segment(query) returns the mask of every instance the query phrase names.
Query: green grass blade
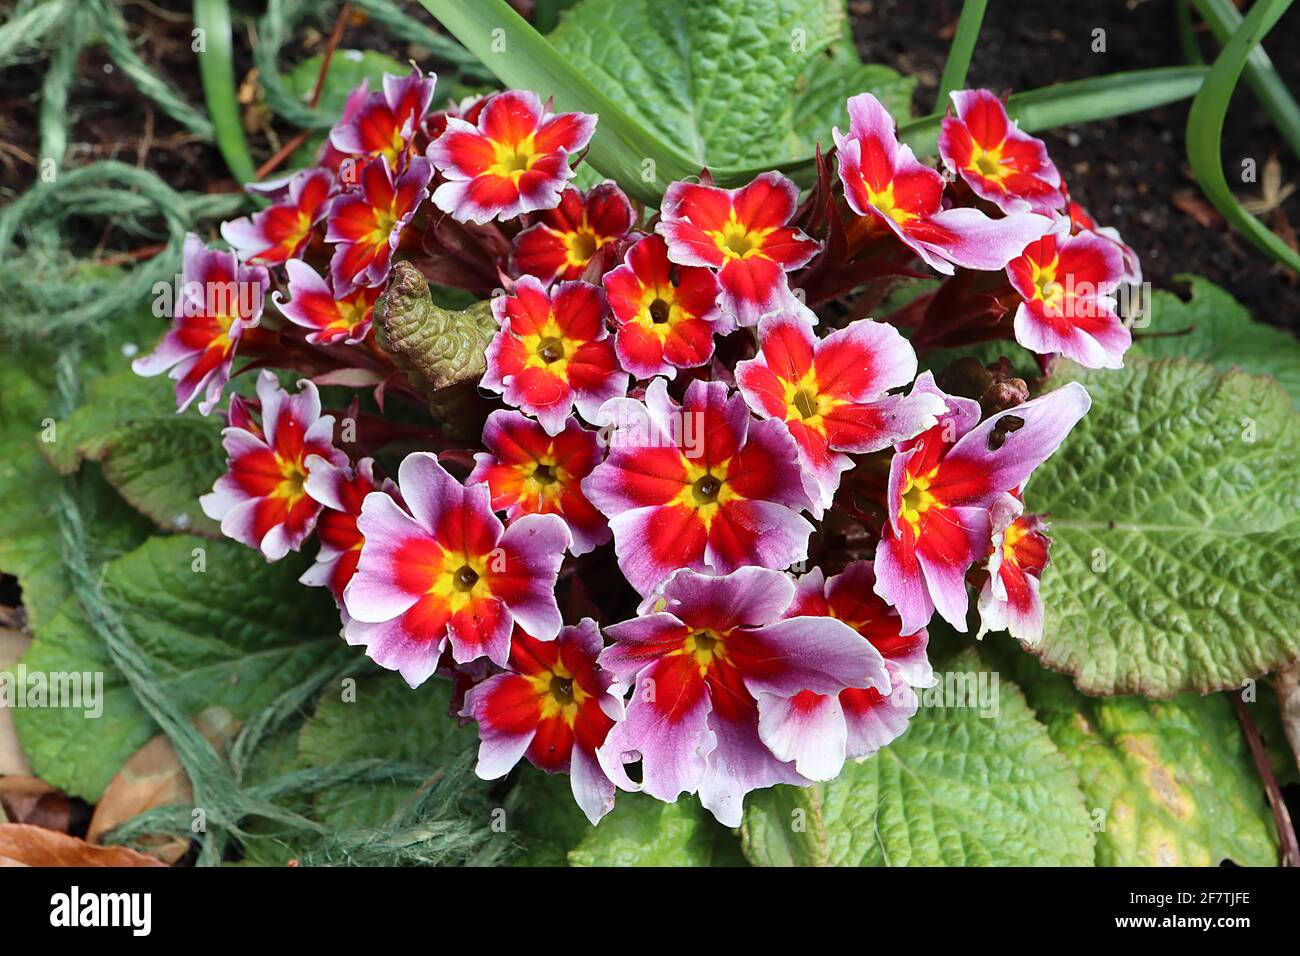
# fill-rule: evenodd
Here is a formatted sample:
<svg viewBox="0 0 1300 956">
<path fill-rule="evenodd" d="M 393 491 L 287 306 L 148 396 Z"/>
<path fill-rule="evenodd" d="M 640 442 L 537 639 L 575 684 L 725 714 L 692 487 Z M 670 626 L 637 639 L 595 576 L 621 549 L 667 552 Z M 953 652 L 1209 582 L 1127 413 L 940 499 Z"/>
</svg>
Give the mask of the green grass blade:
<svg viewBox="0 0 1300 956">
<path fill-rule="evenodd" d="M 1246 82 L 1296 156 L 1300 158 L 1300 106 L 1288 90 L 1262 46 L 1258 46 L 1249 53 L 1243 70 Z M 1222 45 L 1243 23 L 1242 15 L 1229 0 L 1194 0 L 1197 10 L 1209 26 L 1217 41 Z"/>
<path fill-rule="evenodd" d="M 1067 82 L 1011 95 L 1007 103 L 1008 112 L 1028 133 L 1143 111 L 1191 97 L 1199 90 L 1208 68 L 1188 66 L 1138 70 Z M 900 130 L 900 137 L 918 153 L 931 153 L 935 151 L 942 114 L 935 114 L 905 125 Z"/>
<path fill-rule="evenodd" d="M 942 76 L 934 108 L 935 112 L 941 114 L 946 111 L 950 93 L 965 86 L 967 73 L 987 6 L 987 0 L 965 0 Z"/>
<path fill-rule="evenodd" d="M 1189 162 L 1196 177 L 1207 197 L 1232 226 L 1255 245 L 1292 269 L 1300 272 L 1300 255 L 1243 208 L 1233 195 L 1227 183 L 1222 161 L 1222 136 L 1224 120 L 1233 92 L 1251 53 L 1290 5 L 1292 0 L 1257 0 L 1240 26 L 1233 31 L 1213 65 L 1193 103 L 1188 119 L 1186 136 Z"/>
<path fill-rule="evenodd" d="M 194 0 L 194 21 L 196 28 L 203 31 L 204 49 L 197 54 L 201 79 L 207 106 L 215 131 L 216 142 L 233 176 L 242 184 L 255 179 L 255 167 L 248 150 L 237 100 L 232 54 L 232 35 L 229 7 L 226 0 Z"/>
</svg>

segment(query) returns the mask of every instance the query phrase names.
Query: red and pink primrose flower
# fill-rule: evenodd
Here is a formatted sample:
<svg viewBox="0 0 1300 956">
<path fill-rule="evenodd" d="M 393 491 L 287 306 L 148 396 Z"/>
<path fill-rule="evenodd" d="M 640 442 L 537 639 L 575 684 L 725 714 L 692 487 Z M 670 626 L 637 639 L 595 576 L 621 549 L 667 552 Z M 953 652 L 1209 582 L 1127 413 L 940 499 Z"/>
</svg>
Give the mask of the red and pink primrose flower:
<svg viewBox="0 0 1300 956">
<path fill-rule="evenodd" d="M 512 293 L 492 299 L 493 314 L 502 328 L 487 348 L 487 368 L 480 385 L 503 396 L 505 402 L 535 417 L 550 435 L 559 435 L 575 405 L 586 420 L 593 423 L 604 401 L 627 393 L 628 375 L 620 369 L 605 323 L 606 304 L 600 289 L 580 281 L 560 282 L 548 290 L 535 278 L 527 275 L 516 282 Z"/>
<path fill-rule="evenodd" d="M 539 640 L 554 640 L 562 624 L 554 592 L 561 559 L 571 539 L 563 521 L 554 514 L 525 514 L 505 528 L 492 510 L 487 485 L 464 487 L 444 470 L 433 453 L 413 453 L 403 460 L 397 476 L 402 503 L 379 491 L 366 496 L 357 525 L 365 540 L 355 574 L 343 593 L 349 618 L 344 635 L 349 644 L 367 647 L 367 654 L 381 666 L 398 671 L 414 688 L 434 673 L 445 648 L 459 665 L 484 657 L 505 668 L 515 623 Z"/>
<path fill-rule="evenodd" d="M 1060 175 L 1049 157 L 1045 142 L 1020 131 L 1017 124 L 1010 120 L 1000 99 L 988 90 L 963 90 L 950 93 L 955 113 L 943 119 L 938 145 L 941 157 L 948 170 L 962 178 L 979 197 L 993 203 L 1008 214 L 1026 210 L 1050 216 L 1064 209 L 1066 201 Z"/>
<path fill-rule="evenodd" d="M 610 730 L 624 716 L 623 687 L 614 684 L 612 675 L 596 665 L 604 643 L 595 622 L 584 618 L 577 626 L 563 627 L 553 641 L 539 641 L 516 627 L 506 673 L 493 676 L 467 692 L 463 715 L 478 721 L 481 742 L 476 772 L 481 779 L 500 779 L 523 758 L 547 773 L 568 772 L 575 800 L 593 826 L 613 808 L 616 788 L 595 756 Z"/>
<path fill-rule="evenodd" d="M 289 179 L 284 199 L 251 216 L 225 222 L 221 226 L 221 235 L 244 263 L 255 265 L 275 265 L 300 256 L 310 240 L 313 227 L 326 216 L 335 178 L 328 170 L 317 167 L 296 173 Z"/>
<path fill-rule="evenodd" d="M 1015 340 L 1037 354 L 1059 353 L 1089 368 L 1119 368 L 1132 341 L 1130 332 L 1115 311 L 1114 292 L 1125 279 L 1126 269 L 1122 250 L 1115 242 L 1087 232 L 1067 236 L 1063 230 L 1047 234 L 1031 243 L 1007 265 L 1006 273 L 1014 290 L 1022 297 L 1014 319 Z"/>
<path fill-rule="evenodd" d="M 1043 605 L 1039 590 L 1039 580 L 1048 563 L 1050 543 L 1044 518 L 1039 515 L 1025 515 L 1022 501 L 1014 493 L 998 497 L 991 510 L 992 530 L 992 548 L 987 565 L 988 577 L 977 600 L 981 623 L 979 637 L 988 631 L 1006 630 L 1014 638 L 1027 644 L 1036 644 L 1042 639 L 1044 614 Z"/>
<path fill-rule="evenodd" d="M 1067 205 L 1066 214 L 1069 221 L 1069 231 L 1073 235 L 1083 232 L 1090 232 L 1116 244 L 1120 249 L 1124 259 L 1125 274 L 1122 280 L 1127 283 L 1142 284 L 1143 275 L 1139 258 L 1135 250 L 1125 244 L 1118 230 L 1112 227 L 1101 227 L 1087 210 L 1077 202 L 1070 200 Z"/>
<path fill-rule="evenodd" d="M 176 381 L 175 394 L 178 412 L 186 410 L 200 392 L 204 392 L 199 411 L 206 416 L 218 403 L 231 371 L 234 355 L 244 330 L 258 326 L 270 277 L 263 266 L 241 266 L 233 253 L 209 250 L 195 234 L 187 235 L 183 247 L 183 270 L 173 305 L 173 326 L 152 353 L 134 360 L 131 368 L 140 376 L 153 376 L 170 369 L 169 377 Z"/>
<path fill-rule="evenodd" d="M 776 757 L 763 738 L 763 713 L 803 691 L 833 696 L 851 687 L 890 687 L 881 655 L 849 626 L 828 616 L 782 618 L 794 599 L 795 585 L 786 575 L 762 568 L 747 567 L 719 577 L 682 569 L 665 583 L 662 594 L 645 602 L 640 617 L 605 628 L 615 643 L 602 652 L 598 662 L 621 682 L 635 685 L 625 719 L 612 728 L 597 755 L 607 775 L 623 790 L 642 790 L 671 803 L 683 792 L 698 793 L 701 802 L 724 826 L 739 826 L 746 793 L 780 783 L 807 784 L 791 762 Z M 631 781 L 624 764 L 640 759 L 642 782 Z"/>
<path fill-rule="evenodd" d="M 848 624 L 882 656 L 889 679 L 888 687 L 848 688 L 833 696 L 808 690 L 773 703 L 763 711 L 760 723 L 763 738 L 779 759 L 793 761 L 799 773 L 813 780 L 830 780 L 839 774 L 845 759 L 858 759 L 871 755 L 901 735 L 919 706 L 915 689 L 931 687 L 936 681 L 926 653 L 928 637 L 925 629 L 903 635 L 899 615 L 874 592 L 875 579 L 871 561 L 857 561 L 827 581 L 818 567 L 798 579 L 795 598 L 785 616 L 829 616 Z"/>
<path fill-rule="evenodd" d="M 572 280 L 580 278 L 590 262 L 607 244 L 628 235 L 634 225 L 635 217 L 631 204 L 621 189 L 613 182 L 605 182 L 584 193 L 570 187 L 565 189 L 557 206 L 540 214 L 536 222 L 518 235 L 513 242 L 512 260 L 517 274 L 534 276 L 546 284 L 558 280 Z"/>
<path fill-rule="evenodd" d="M 494 95 L 482 108 L 475 126 L 455 116 L 446 116 L 446 130 L 430 147 L 427 155 L 445 180 L 433 193 L 433 204 L 459 221 L 483 223 L 496 219 L 511 219 L 528 212 L 555 208 L 572 173 L 568 157 L 586 146 L 594 132 L 597 116 L 583 113 L 550 114 L 535 93 L 513 90 Z"/>
<path fill-rule="evenodd" d="M 489 416 L 483 430 L 483 442 L 488 451 L 475 454 L 476 464 L 466 484 L 485 482 L 490 489 L 492 507 L 513 522 L 523 515 L 537 513 L 554 514 L 563 519 L 573 537 L 570 549 L 574 555 L 584 554 L 611 539 L 607 519 L 586 499 L 580 484 L 599 462 L 603 454 L 596 433 L 583 428 L 575 418 L 569 418 L 558 435 L 550 436 L 538 423 L 513 410 L 497 410 Z"/>
<path fill-rule="evenodd" d="M 911 148 L 898 142 L 893 118 L 872 94 L 863 93 L 849 99 L 850 132 L 846 136 L 836 129 L 832 132 L 838 150 L 839 174 L 848 206 L 859 216 L 867 218 L 875 229 L 890 232 L 937 272 L 953 275 L 955 266 L 979 270 L 1000 270 L 1031 241 L 1051 229 L 1052 219 L 1029 212 L 1015 212 L 994 220 L 975 208 L 943 206 L 944 179 L 938 172 L 916 160 Z"/>
<path fill-rule="evenodd" d="M 657 377 L 648 387 L 644 401 L 617 398 L 602 409 L 600 423 L 610 430 L 608 457 L 581 484 L 589 500 L 610 519 L 619 566 L 627 580 L 643 595 L 648 595 L 676 570 L 684 568 L 725 574 L 750 564 L 780 570 L 807 558 L 807 542 L 813 528 L 799 510 L 811 507 L 793 439 L 779 421 L 754 421 L 740 395 L 730 394 L 724 382 L 692 381 L 680 407 L 667 395 L 666 380 Z"/>
<path fill-rule="evenodd" d="M 732 190 L 676 181 L 667 188 L 661 207 L 661 219 L 655 230 L 666 239 L 669 259 L 677 265 L 717 269 L 721 290 L 720 307 L 741 327 L 755 326 L 763 315 L 799 304 L 789 287 L 786 274 L 807 264 L 818 253 L 822 244 L 789 224 L 798 204 L 798 190 L 793 182 L 778 172 L 763 173 L 744 188 Z"/>
<path fill-rule="evenodd" d="M 381 91 L 365 94 L 353 107 L 352 113 L 330 131 L 329 144 L 342 155 L 362 158 L 366 161 L 381 157 L 390 169 L 395 171 L 404 166 L 410 157 L 415 134 L 423 124 L 434 94 L 436 76 L 431 73 L 423 77 L 417 69 L 406 76 L 384 75 Z"/>
<path fill-rule="evenodd" d="M 383 291 L 382 287 L 359 286 L 346 295 L 337 295 L 326 280 L 302 260 L 293 259 L 285 263 L 290 299 L 286 302 L 278 291 L 272 295 L 273 300 L 283 315 L 296 325 L 309 330 L 306 339 L 309 343 L 325 345 L 341 342 L 351 345 L 363 341 L 371 328 L 375 304 Z"/>
<path fill-rule="evenodd" d="M 946 406 L 934 394 L 888 395 L 890 391 L 913 382 L 918 362 L 910 345 L 895 328 L 869 320 L 858 320 L 818 341 L 807 322 L 790 314 L 765 317 L 759 325 L 759 356 L 736 365 L 736 382 L 749 407 L 761 417 L 782 422 L 798 446 L 799 464 L 816 480 L 815 515 L 830 505 L 843 473 L 854 466 L 847 453 L 865 453 L 881 450 L 916 435 L 933 425 Z"/>
<path fill-rule="evenodd" d="M 308 470 L 305 486 L 308 495 L 323 506 L 317 520 L 316 531 L 320 546 L 316 561 L 299 579 L 304 585 L 328 587 L 344 615 L 343 592 L 355 572 L 365 540 L 356 523 L 365 499 L 372 492 L 381 490 L 392 497 L 400 497 L 395 484 L 388 480 L 380 482 L 376 479 L 373 458 L 362 458 L 353 466 L 349 464 L 340 465 L 317 456 L 309 456 L 305 463 Z"/>
<path fill-rule="evenodd" d="M 327 223 L 326 242 L 337 244 L 330 265 L 334 289 L 345 296 L 358 286 L 381 286 L 388 278 L 393 254 L 399 245 L 403 231 L 413 218 L 427 196 L 432 174 L 431 166 L 421 157 L 414 157 L 397 178 L 383 158 L 372 159 L 361 171 L 359 190 L 342 194 L 334 200 Z"/>
<path fill-rule="evenodd" d="M 667 246 L 662 236 L 652 235 L 639 240 L 627 253 L 623 264 L 606 273 L 602 281 L 617 328 L 614 347 L 621 365 L 638 379 L 648 379 L 661 374 L 672 380 L 678 369 L 705 365 L 714 352 L 714 334 L 727 334 L 734 326 L 718 307 L 720 286 L 711 269 L 676 265 L 669 260 Z"/>
<path fill-rule="evenodd" d="M 979 403 L 940 392 L 928 371 L 919 377 L 913 392 L 931 392 L 943 398 L 948 408 L 940 422 L 914 439 L 900 444 L 891 462 L 887 492 L 888 516 L 875 557 L 876 592 L 899 611 L 904 632 L 915 632 L 928 623 L 935 610 L 957 630 L 965 631 L 969 601 L 965 579 L 968 568 L 988 554 L 992 533 L 990 509 L 1000 495 L 1022 486 L 1036 467 L 1049 457 L 1092 404 L 1086 390 L 1076 382 L 981 421 Z"/>
<path fill-rule="evenodd" d="M 347 455 L 333 446 L 334 417 L 322 414 L 316 385 L 306 380 L 299 383 L 300 391 L 292 396 L 279 387 L 274 373 L 264 369 L 258 377 L 257 392 L 261 407 L 261 425 L 257 432 L 236 426 L 223 429 L 222 442 L 228 456 L 228 472 L 218 479 L 212 492 L 199 498 L 205 515 L 220 523 L 224 535 L 260 551 L 270 561 L 279 560 L 299 548 L 314 528 L 322 505 L 306 491 L 312 463 L 346 467 Z"/>
</svg>

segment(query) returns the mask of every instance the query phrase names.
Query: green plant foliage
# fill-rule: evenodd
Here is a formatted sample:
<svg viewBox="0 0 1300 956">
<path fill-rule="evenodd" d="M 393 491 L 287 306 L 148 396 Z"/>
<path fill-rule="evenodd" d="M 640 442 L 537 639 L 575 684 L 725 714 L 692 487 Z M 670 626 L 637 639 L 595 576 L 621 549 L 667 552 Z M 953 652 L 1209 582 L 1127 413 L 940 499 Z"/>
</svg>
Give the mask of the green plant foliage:
<svg viewBox="0 0 1300 956">
<path fill-rule="evenodd" d="M 1181 360 L 1149 362 L 1133 358 L 1122 371 L 1086 372 L 1068 364 L 1048 382 L 1049 389 L 1070 380 L 1082 381 L 1092 395 L 1094 406 L 1060 450 L 1037 472 L 1027 491 L 1027 509 L 1050 514 L 1054 561 L 1041 586 L 1046 613 L 1045 637 L 1035 651 L 1047 665 L 1072 675 L 1086 693 L 1141 694 L 1157 698 L 1231 688 L 1300 656 L 1300 490 L 1293 478 L 1300 468 L 1300 421 L 1289 395 L 1272 379 Z"/>
<path fill-rule="evenodd" d="M 270 566 L 256 553 L 235 543 L 178 535 L 152 538 L 133 551 L 106 564 L 101 592 L 119 608 L 132 635 L 147 655 L 163 691 L 172 696 L 184 712 L 193 714 L 217 703 L 244 720 L 311 672 L 334 646 L 339 624 L 333 603 L 323 590 L 306 590 L 296 583 L 307 561 L 295 556 Z M 40 777 L 70 793 L 94 801 L 127 758 L 158 731 L 84 617 L 73 597 L 39 631 L 23 662 L 33 672 L 103 672 L 102 717 L 88 721 L 81 710 L 60 708 L 14 710 L 15 724 L 26 753 Z"/>
<path fill-rule="evenodd" d="M 1047 671 L 1007 639 L 995 640 L 990 657 L 1000 662 L 1015 678 L 1054 741 L 1077 770 L 1097 837 L 1096 863 L 1101 866 L 1215 866 L 1227 859 L 1238 865 L 1274 866 L 1279 861 L 1275 826 L 1262 786 L 1229 701 L 1223 694 L 1204 696 L 1185 694 L 1163 702 L 1134 697 L 1088 698 L 1076 691 L 1064 676 Z"/>
<path fill-rule="evenodd" d="M 749 795 L 742 832 L 744 851 L 751 862 L 761 865 L 1091 865 L 1095 840 L 1078 778 L 1031 710 L 1020 690 L 1010 680 L 998 677 L 996 715 L 982 716 L 980 707 L 922 707 L 902 737 L 863 762 L 849 762 L 836 780 L 806 788 L 781 786 Z M 947 658 L 938 671 L 966 675 L 992 673 L 972 650 Z"/>
</svg>

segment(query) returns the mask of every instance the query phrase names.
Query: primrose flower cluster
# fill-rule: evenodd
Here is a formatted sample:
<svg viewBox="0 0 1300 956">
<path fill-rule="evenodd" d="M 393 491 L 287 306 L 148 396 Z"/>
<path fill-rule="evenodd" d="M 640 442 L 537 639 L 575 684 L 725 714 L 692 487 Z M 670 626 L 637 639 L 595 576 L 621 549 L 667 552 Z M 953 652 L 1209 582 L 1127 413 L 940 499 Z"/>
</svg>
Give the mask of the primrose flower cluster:
<svg viewBox="0 0 1300 956">
<path fill-rule="evenodd" d="M 1046 521 L 1023 510 L 1023 486 L 1090 407 L 1087 392 L 1075 383 L 1035 397 L 1005 362 L 967 374 L 919 372 L 918 352 L 1012 337 L 1047 365 L 1058 354 L 1092 367 L 1117 367 L 1130 341 L 1114 293 L 1141 276 L 1134 253 L 1072 201 L 1042 142 L 1020 132 L 990 92 L 956 92 L 938 146 L 947 175 L 918 161 L 875 96 L 855 95 L 809 190 L 774 171 L 727 190 L 709 179 L 668 184 L 658 211 L 633 203 L 616 184 L 572 185 L 598 117 L 553 111 L 532 92 L 508 91 L 433 109 L 435 78 L 417 72 L 356 90 L 311 167 L 254 188 L 265 207 L 221 228 L 228 252 L 191 237 L 184 251 L 184 288 L 257 294 L 183 295 L 162 344 L 135 365 L 144 376 L 170 371 L 179 408 L 215 409 L 241 356 L 256 385 L 230 396 L 223 440 L 230 466 L 200 503 L 225 534 L 277 561 L 318 538 L 303 584 L 328 588 L 339 606 L 344 638 L 415 687 L 432 678 L 454 681 L 454 717 L 478 724 L 480 776 L 501 778 L 523 759 L 546 772 L 568 772 L 577 804 L 594 824 L 612 808 L 619 788 L 670 801 L 692 793 L 725 825 L 739 825 L 745 794 L 761 787 L 826 780 L 905 733 L 920 689 L 933 685 L 926 631 L 936 613 L 955 629 L 1003 630 L 1029 643 L 1043 632 L 1039 582 L 1049 559 Z M 376 331 L 389 278 L 404 267 L 490 302 L 496 332 L 484 340 L 468 406 L 435 403 L 392 357 Z M 934 290 L 873 319 L 891 285 L 924 267 L 945 277 Z"/>
</svg>

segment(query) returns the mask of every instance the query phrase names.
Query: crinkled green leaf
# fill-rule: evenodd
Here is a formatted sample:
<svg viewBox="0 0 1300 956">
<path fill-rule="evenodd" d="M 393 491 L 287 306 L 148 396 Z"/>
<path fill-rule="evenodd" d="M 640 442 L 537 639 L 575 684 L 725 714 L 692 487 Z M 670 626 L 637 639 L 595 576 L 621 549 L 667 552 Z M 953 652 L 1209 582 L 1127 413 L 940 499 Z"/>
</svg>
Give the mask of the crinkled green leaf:
<svg viewBox="0 0 1300 956">
<path fill-rule="evenodd" d="M 1230 702 L 1221 694 L 1204 696 L 1185 694 L 1163 702 L 1134 697 L 1088 698 L 1076 691 L 1066 678 L 1042 668 L 1032 657 L 1004 640 L 996 658 L 1006 663 L 1054 741 L 1077 770 L 1096 832 L 1098 866 L 1215 866 L 1228 859 L 1239 865 L 1274 866 L 1278 861 L 1276 830 L 1267 800 Z"/>
<path fill-rule="evenodd" d="M 307 589 L 296 583 L 308 560 L 297 554 L 270 566 L 254 551 L 231 542 L 180 535 L 148 539 L 141 547 L 106 564 L 102 587 L 105 597 L 119 607 L 127 627 L 148 658 L 161 687 L 191 715 L 211 706 L 222 706 L 242 720 L 306 677 L 335 645 L 339 628 L 337 611 L 324 589 Z M 76 600 L 70 597 L 38 633 L 23 662 L 31 672 L 103 672 L 103 714 L 88 720 L 80 709 L 18 709 L 13 714 L 25 751 L 39 776 L 70 793 L 94 801 L 125 760 L 158 730 L 110 659 L 97 634 L 89 627 Z M 203 572 L 194 571 L 198 548 L 207 567 Z"/>
<path fill-rule="evenodd" d="M 1046 615 L 1044 640 L 1034 650 L 1050 667 L 1072 674 L 1081 691 L 1097 694 L 1141 694 L 1158 698 L 1230 688 L 1300 657 L 1300 420 L 1288 395 L 1274 380 L 1178 360 L 1154 362 L 1132 359 L 1124 370 L 1087 372 L 1068 365 L 1048 382 L 1049 389 L 1068 380 L 1080 380 L 1093 396 L 1094 406 L 1060 449 L 1036 474 L 1026 491 L 1029 511 L 1049 512 L 1054 548 L 1041 586 Z"/>
<path fill-rule="evenodd" d="M 1294 402 L 1300 403 L 1300 343 L 1289 333 L 1254 320 L 1249 311 L 1226 291 L 1208 280 L 1185 274 L 1177 278 L 1190 284 L 1189 298 L 1185 301 L 1173 292 L 1155 291 L 1152 296 L 1150 326 L 1142 331 L 1164 333 L 1191 331 L 1186 334 L 1154 338 L 1138 338 L 1132 353 L 1151 359 L 1183 357 L 1208 363 L 1223 371 L 1235 367 L 1249 373 L 1272 375 L 1289 391 Z"/>
<path fill-rule="evenodd" d="M 58 491 L 64 486 L 77 500 L 93 554 L 89 555 L 92 567 L 124 554 L 144 542 L 152 530 L 152 524 L 124 503 L 96 466 L 89 466 L 73 477 L 62 478 L 31 444 L 13 446 L 0 460 L 0 499 L 7 503 L 0 510 L 0 570 L 19 578 L 29 628 L 38 633 L 52 620 L 71 591 L 71 583 L 60 557 L 60 531 L 53 512 Z"/>
<path fill-rule="evenodd" d="M 354 699 L 345 699 L 344 687 L 328 688 L 313 717 L 305 723 L 299 734 L 298 763 L 305 767 L 320 767 L 346 760 L 379 759 L 427 765 L 431 774 L 478 744 L 473 726 L 462 726 L 448 714 L 451 689 L 447 681 L 432 680 L 413 690 L 396 675 L 386 673 L 357 678 Z M 337 828 L 378 826 L 390 819 L 400 806 L 417 795 L 415 785 L 393 784 L 353 784 L 336 787 L 317 796 L 315 818 Z"/>
<path fill-rule="evenodd" d="M 165 529 L 219 535 L 219 526 L 202 512 L 198 502 L 199 496 L 211 490 L 214 479 L 225 470 L 225 454 L 221 446 L 221 418 L 202 416 L 194 408 L 178 415 L 172 389 L 164 382 L 140 378 L 128 369 L 93 381 L 76 413 L 55 427 L 55 442 L 40 444 L 41 451 L 64 474 L 72 472 L 86 459 L 100 462 L 105 476 L 127 502 Z"/>
<path fill-rule="evenodd" d="M 995 715 L 977 706 L 922 707 L 903 736 L 864 762 L 849 762 L 837 779 L 805 788 L 781 786 L 749 795 L 741 835 L 749 861 L 762 865 L 1091 865 L 1094 839 L 1077 775 L 1029 708 L 1020 690 L 1008 679 L 998 677 Z M 977 675 L 988 670 L 973 651 L 966 651 L 950 659 L 938 676 L 946 689 L 945 673 Z"/>
<path fill-rule="evenodd" d="M 662 803 L 644 794 L 619 792 L 614 809 L 593 828 L 574 802 L 569 779 L 566 775 L 545 775 L 525 767 L 517 785 L 522 788 L 520 837 L 524 850 L 519 863 L 536 866 L 703 866 L 719 863 L 730 833 L 715 822 L 693 797 L 683 796 L 675 804 Z"/>
<path fill-rule="evenodd" d="M 687 0 L 585 0 L 564 14 L 549 40 L 574 67 L 620 104 L 639 124 L 701 166 L 749 168 L 807 158 L 816 139 L 828 146 L 831 124 L 845 125 L 844 102 L 851 94 L 868 90 L 880 92 L 905 117 L 912 83 L 885 66 L 863 66 L 843 39 L 844 7 L 841 0 L 715 0 L 709 4 Z"/>
</svg>

